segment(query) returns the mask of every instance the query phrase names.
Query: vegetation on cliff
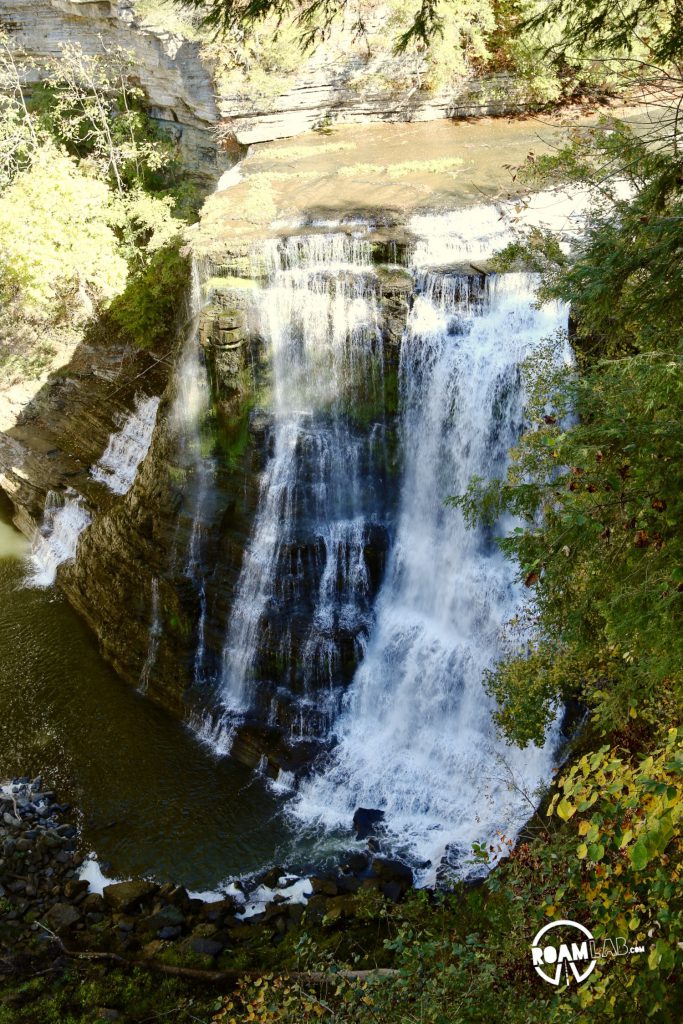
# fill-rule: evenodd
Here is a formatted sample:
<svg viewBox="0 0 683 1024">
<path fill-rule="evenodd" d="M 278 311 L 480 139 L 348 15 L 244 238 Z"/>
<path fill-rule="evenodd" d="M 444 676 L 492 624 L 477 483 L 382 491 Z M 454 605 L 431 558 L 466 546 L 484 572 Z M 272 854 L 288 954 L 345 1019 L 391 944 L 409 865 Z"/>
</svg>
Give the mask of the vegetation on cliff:
<svg viewBox="0 0 683 1024">
<path fill-rule="evenodd" d="M 0 277 L 2 361 L 5 378 L 42 371 L 45 361 L 35 357 L 42 345 L 47 359 L 62 335 L 76 340 L 85 323 L 97 315 L 154 263 L 178 268 L 178 241 L 186 206 L 178 211 L 178 190 L 184 184 L 172 144 L 159 133 L 144 111 L 141 93 L 131 85 L 130 59 L 121 52 L 96 57 L 87 56 L 77 44 L 65 44 L 41 85 L 27 88 L 28 61 L 4 35 L 0 39 Z M 168 298 L 177 299 L 187 279 L 185 272 Z M 132 330 L 135 343 L 151 341 Z M 51 345 L 46 348 L 44 339 L 49 333 Z"/>
<path fill-rule="evenodd" d="M 410 5 L 397 0 L 369 0 L 355 5 L 336 0 L 281 2 L 277 0 L 136 0 L 139 13 L 152 24 L 165 26 L 202 42 L 205 54 L 215 67 L 220 92 L 268 97 L 287 90 L 300 70 L 303 50 L 309 57 L 322 42 L 341 57 L 352 42 L 359 44 L 359 68 L 353 79 L 354 88 L 368 92 L 383 91 L 402 102 L 415 95 L 425 98 L 441 89 L 458 88 L 468 76 L 509 72 L 511 78 L 503 88 L 507 105 L 550 104 L 584 96 L 600 97 L 623 87 L 623 70 L 602 59 L 598 38 L 568 37 L 567 30 L 577 19 L 559 2 L 549 17 L 547 4 L 534 0 L 426 0 Z M 639 40 L 637 26 L 650 24 L 651 14 L 642 4 L 633 18 L 633 33 L 614 40 L 618 54 L 647 60 L 646 48 Z M 490 99 L 498 98 L 495 84 L 491 86 Z"/>
</svg>

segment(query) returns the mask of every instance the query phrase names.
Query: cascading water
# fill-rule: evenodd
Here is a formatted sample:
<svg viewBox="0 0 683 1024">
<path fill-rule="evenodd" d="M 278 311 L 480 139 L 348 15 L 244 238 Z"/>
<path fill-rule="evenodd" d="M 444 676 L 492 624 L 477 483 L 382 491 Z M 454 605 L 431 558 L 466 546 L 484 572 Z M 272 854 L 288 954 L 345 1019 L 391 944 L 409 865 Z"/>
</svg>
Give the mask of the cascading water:
<svg viewBox="0 0 683 1024">
<path fill-rule="evenodd" d="M 73 492 L 68 491 L 64 494 L 49 490 L 46 496 L 43 522 L 33 538 L 30 559 L 31 565 L 26 581 L 28 586 L 47 587 L 54 583 L 59 565 L 73 560 L 76 556 L 79 538 L 84 529 L 91 523 L 91 517 L 80 497 Z"/>
<path fill-rule="evenodd" d="M 176 376 L 177 390 L 172 412 L 172 420 L 182 441 L 188 471 L 192 474 L 194 491 L 191 529 L 184 569 L 185 574 L 193 583 L 198 593 L 200 605 L 193 673 L 195 683 L 201 682 L 205 649 L 206 591 L 201 554 L 202 534 L 215 466 L 214 461 L 204 450 L 202 427 L 210 407 L 210 391 L 208 377 L 199 339 L 199 322 L 203 301 L 200 267 L 193 260 L 189 306 L 189 322 Z"/>
<path fill-rule="evenodd" d="M 405 462 L 399 520 L 389 568 L 377 602 L 375 627 L 335 728 L 337 744 L 329 760 L 302 784 L 289 809 L 298 819 L 330 827 L 347 827 L 357 806 L 380 808 L 392 845 L 418 861 L 437 863 L 443 857 L 461 871 L 474 841 L 495 841 L 497 832 L 513 837 L 528 817 L 534 790 L 550 776 L 553 743 L 523 752 L 507 746 L 495 736 L 491 704 L 482 687 L 483 673 L 500 657 L 502 629 L 518 608 L 521 598 L 511 567 L 486 531 L 466 529 L 461 513 L 444 505 L 445 497 L 463 492 L 472 476 L 491 478 L 503 475 L 508 450 L 520 432 L 524 415 L 519 363 L 566 323 L 567 311 L 556 304 L 535 309 L 533 278 L 519 274 L 483 279 L 427 273 L 420 276 L 401 355 L 402 442 Z"/>
<path fill-rule="evenodd" d="M 150 447 L 160 400 L 156 397 L 141 397 L 137 396 L 135 409 L 126 420 L 121 429 L 113 433 L 99 462 L 92 467 L 90 473 L 93 478 L 105 484 L 116 494 L 125 495 L 133 485 L 139 465 L 145 457 Z"/>
<path fill-rule="evenodd" d="M 162 634 L 162 625 L 160 612 L 159 581 L 157 577 L 153 577 L 151 584 L 151 618 L 149 632 L 149 639 L 147 655 L 141 673 L 138 691 L 143 694 L 147 693 L 150 675 L 156 661 L 158 653 L 159 641 Z"/>
<path fill-rule="evenodd" d="M 270 689 L 288 690 L 292 738 L 325 734 L 338 708 L 343 661 L 357 663 L 370 621 L 371 597 L 366 553 L 374 533 L 382 534 L 385 514 L 382 476 L 373 470 L 383 448 L 382 393 L 384 358 L 376 285 L 369 244 L 338 235 L 310 235 L 264 246 L 258 258 L 266 264 L 267 282 L 255 298 L 255 315 L 272 360 L 272 397 L 267 410 L 271 417 L 272 453 L 262 477 L 259 507 L 237 585 L 223 653 L 219 727 L 230 742 L 226 724 L 240 719 Z"/>
</svg>

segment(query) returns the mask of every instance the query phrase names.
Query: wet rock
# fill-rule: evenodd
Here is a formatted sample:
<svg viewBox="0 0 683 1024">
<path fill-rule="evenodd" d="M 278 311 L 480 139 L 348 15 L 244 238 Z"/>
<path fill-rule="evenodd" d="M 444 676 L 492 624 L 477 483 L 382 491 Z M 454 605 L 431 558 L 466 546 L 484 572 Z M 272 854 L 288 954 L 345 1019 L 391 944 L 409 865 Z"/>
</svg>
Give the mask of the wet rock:
<svg viewBox="0 0 683 1024">
<path fill-rule="evenodd" d="M 353 816 L 353 826 L 357 839 L 364 839 L 371 835 L 377 825 L 383 820 L 385 815 L 383 811 L 377 809 L 361 808 L 357 808 Z"/>
<path fill-rule="evenodd" d="M 344 866 L 344 870 L 353 874 L 357 875 L 367 870 L 370 862 L 367 854 L 363 852 L 349 854 Z"/>
<path fill-rule="evenodd" d="M 159 939 L 165 941 L 174 941 L 181 936 L 182 930 L 180 926 L 167 926 L 159 930 L 157 934 Z"/>
<path fill-rule="evenodd" d="M 67 899 L 73 899 L 86 892 L 90 886 L 87 880 L 77 879 L 72 879 L 67 882 L 64 887 L 64 894 Z"/>
<path fill-rule="evenodd" d="M 103 897 L 97 893 L 88 893 L 82 903 L 82 908 L 85 912 L 100 913 L 104 910 L 105 904 Z"/>
<path fill-rule="evenodd" d="M 338 888 L 336 883 L 328 879 L 316 877 L 312 877 L 310 880 L 313 894 L 321 894 L 329 896 L 336 896 L 338 893 Z"/>
<path fill-rule="evenodd" d="M 120 912 L 127 912 L 137 908 L 146 900 L 158 892 L 159 887 L 156 883 L 140 880 L 136 880 L 110 884 L 103 889 L 104 900 L 114 910 Z"/>
<path fill-rule="evenodd" d="M 382 857 L 375 857 L 372 862 L 372 871 L 382 882 L 389 883 L 397 883 L 405 892 L 413 883 L 413 877 L 412 870 L 405 864 L 401 861 Z"/>
<path fill-rule="evenodd" d="M 281 867 L 274 867 L 258 877 L 258 883 L 269 888 L 273 888 L 277 887 L 280 878 L 286 874 L 285 869 Z"/>
<path fill-rule="evenodd" d="M 179 908 L 185 913 L 189 912 L 190 906 L 190 898 L 186 889 L 184 886 L 172 886 L 170 891 L 165 897 L 167 902 Z"/>
<path fill-rule="evenodd" d="M 211 922 L 217 923 L 228 917 L 234 916 L 236 905 L 234 900 L 229 897 L 223 898 L 225 899 L 204 904 L 201 911 L 202 917 Z"/>
</svg>

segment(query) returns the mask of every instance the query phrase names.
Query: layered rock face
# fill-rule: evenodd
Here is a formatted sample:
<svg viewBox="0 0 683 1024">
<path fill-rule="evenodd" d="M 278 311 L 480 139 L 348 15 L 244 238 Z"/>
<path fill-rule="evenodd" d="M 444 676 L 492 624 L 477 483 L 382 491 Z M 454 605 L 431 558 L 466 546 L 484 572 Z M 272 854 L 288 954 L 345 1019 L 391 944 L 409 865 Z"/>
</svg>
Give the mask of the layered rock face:
<svg viewBox="0 0 683 1024">
<path fill-rule="evenodd" d="M 395 54 L 384 30 L 387 13 L 380 5 L 369 17 L 369 30 L 373 38 L 372 50 L 354 34 L 352 23 L 339 22 L 314 51 L 301 55 L 290 73 L 272 72 L 267 90 L 254 85 L 238 68 L 226 77 L 220 57 L 220 43 L 207 54 L 200 43 L 142 21 L 134 0 L 4 0 L 0 12 L 0 23 L 35 62 L 34 77 L 39 78 L 44 59 L 58 56 L 63 42 L 78 42 L 87 53 L 99 53 L 119 47 L 131 53 L 140 84 L 147 96 L 151 114 L 177 140 L 185 165 L 199 176 L 214 179 L 237 158 L 239 146 L 295 136 L 325 125 L 391 121 L 427 121 L 447 117 L 468 117 L 500 113 L 519 102 L 509 77 L 503 74 L 481 79 L 467 72 L 445 86 L 432 90 L 415 86 L 415 55 Z M 234 132 L 235 150 L 228 156 L 218 148 L 209 130 L 220 119 Z"/>
<path fill-rule="evenodd" d="M 262 281 L 237 277 L 213 282 L 207 305 L 181 332 L 175 354 L 124 351 L 115 345 L 82 345 L 67 368 L 49 381 L 12 430 L 0 436 L 0 484 L 13 502 L 16 523 L 34 542 L 41 580 L 54 559 L 53 576 L 98 637 L 103 653 L 125 680 L 182 718 L 191 720 L 213 701 L 223 675 L 226 641 L 247 550 L 263 495 L 263 476 L 273 457 L 276 428 L 269 408 L 272 357 L 254 319 L 254 296 Z M 320 589 L 326 554 L 317 524 L 306 517 L 306 500 L 301 499 L 300 524 L 277 558 L 277 588 L 260 621 L 264 639 L 254 666 L 260 677 L 258 696 L 235 741 L 233 755 L 253 766 L 266 754 L 275 770 L 305 761 L 317 748 L 315 716 L 303 723 L 299 706 L 306 651 L 295 646 L 311 627 L 310 597 Z M 405 272 L 383 272 L 379 266 L 374 286 L 383 338 L 384 382 L 378 399 L 384 408 L 357 409 L 358 431 L 370 430 L 372 417 L 383 416 L 391 449 L 400 341 L 408 309 L 411 280 Z M 363 544 L 371 603 L 381 581 L 387 544 L 384 525 L 368 526 Z M 343 660 L 339 673 L 349 682 L 358 658 L 358 627 L 339 624 L 333 636 Z M 68 506 L 81 511 L 70 554 L 59 537 L 59 514 Z M 294 579 L 301 564 L 308 566 L 305 587 Z M 303 478 L 316 468 L 303 451 Z M 393 503 L 391 482 L 383 482 L 384 502 Z M 292 649 L 283 656 L 284 635 Z M 195 413 L 196 389 L 203 390 Z"/>
<path fill-rule="evenodd" d="M 268 93 L 260 92 L 248 83 L 231 84 L 220 73 L 216 74 L 217 103 L 222 116 L 233 130 L 239 142 L 246 145 L 295 136 L 313 130 L 325 130 L 334 125 L 394 122 L 431 121 L 444 118 L 465 118 L 501 114 L 518 106 L 521 98 L 511 75 L 503 73 L 480 76 L 466 68 L 446 83 L 427 87 L 428 69 L 425 59 L 412 53 L 395 53 L 391 24 L 391 12 L 387 6 L 378 3 L 365 13 L 367 35 L 359 36 L 354 28 L 355 11 L 340 18 L 320 42 L 297 60 L 295 70 L 280 76 L 275 72 Z"/>
<path fill-rule="evenodd" d="M 62 44 L 69 42 L 79 44 L 87 54 L 99 54 L 119 48 L 131 54 L 135 74 L 147 98 L 150 113 L 177 142 L 185 167 L 201 178 L 214 181 L 235 158 L 229 159 L 218 149 L 210 133 L 219 116 L 215 101 L 211 74 L 200 58 L 198 44 L 167 33 L 145 29 L 136 18 L 134 0 L 3 0 L 0 10 L 0 24 L 35 63 L 29 77 L 39 81 L 46 59 L 59 57 Z"/>
</svg>

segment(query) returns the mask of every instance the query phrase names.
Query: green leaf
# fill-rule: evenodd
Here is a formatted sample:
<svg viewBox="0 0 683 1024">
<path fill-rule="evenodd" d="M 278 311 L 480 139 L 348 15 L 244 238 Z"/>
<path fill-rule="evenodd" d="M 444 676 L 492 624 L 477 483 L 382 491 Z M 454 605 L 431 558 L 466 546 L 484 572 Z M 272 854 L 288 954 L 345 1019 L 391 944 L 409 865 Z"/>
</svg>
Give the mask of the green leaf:
<svg viewBox="0 0 683 1024">
<path fill-rule="evenodd" d="M 630 852 L 630 856 L 631 862 L 634 868 L 639 871 L 644 869 L 647 865 L 649 860 L 649 855 L 645 841 L 641 837 L 634 845 Z"/>
</svg>

